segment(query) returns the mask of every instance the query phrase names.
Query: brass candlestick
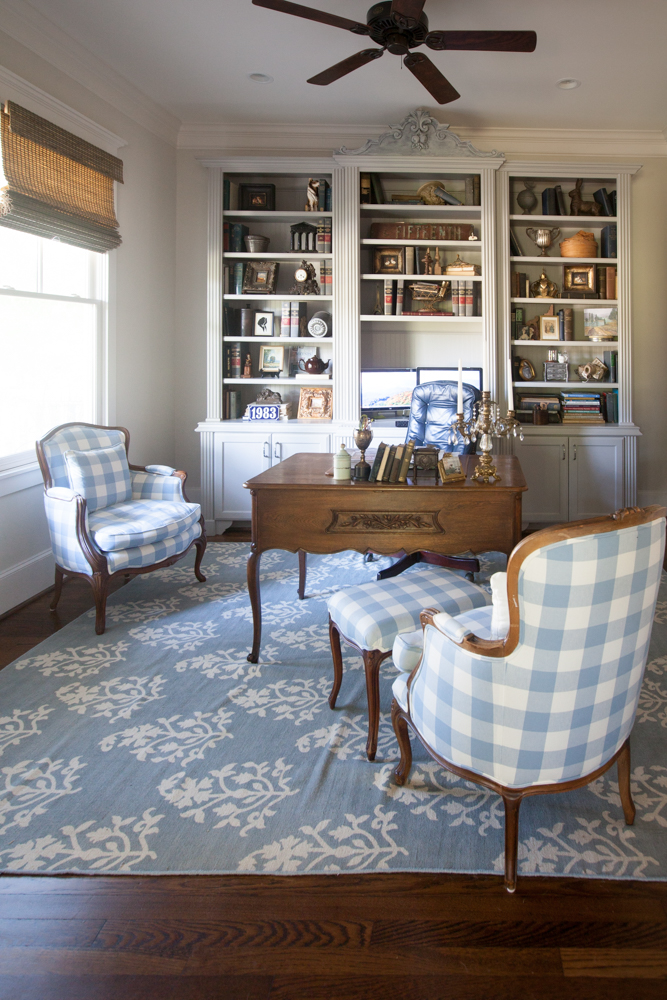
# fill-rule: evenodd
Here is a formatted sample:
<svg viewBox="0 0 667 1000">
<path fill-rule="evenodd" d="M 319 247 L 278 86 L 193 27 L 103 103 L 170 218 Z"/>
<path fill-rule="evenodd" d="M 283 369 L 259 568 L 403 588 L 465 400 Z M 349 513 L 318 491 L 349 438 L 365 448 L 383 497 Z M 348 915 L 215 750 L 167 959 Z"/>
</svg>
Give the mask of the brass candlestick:
<svg viewBox="0 0 667 1000">
<path fill-rule="evenodd" d="M 471 419 L 465 422 L 463 413 L 457 413 L 456 418 L 452 423 L 451 444 L 456 443 L 459 434 L 466 444 L 475 443 L 479 438 L 480 458 L 472 478 L 477 481 L 487 484 L 492 480 L 499 481 L 500 477 L 491 459 L 492 445 L 492 437 L 501 437 L 518 436 L 523 441 L 522 425 L 516 420 L 514 410 L 509 410 L 505 418 L 500 417 L 498 404 L 490 399 L 490 392 L 485 390 L 482 394 L 482 401 L 475 404 Z"/>
</svg>

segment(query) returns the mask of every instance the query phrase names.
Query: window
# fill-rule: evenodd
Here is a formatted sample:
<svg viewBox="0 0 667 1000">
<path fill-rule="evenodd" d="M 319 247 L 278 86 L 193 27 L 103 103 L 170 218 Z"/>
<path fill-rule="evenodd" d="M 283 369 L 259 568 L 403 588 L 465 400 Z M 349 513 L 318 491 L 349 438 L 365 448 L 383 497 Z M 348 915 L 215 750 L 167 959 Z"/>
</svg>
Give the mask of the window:
<svg viewBox="0 0 667 1000">
<path fill-rule="evenodd" d="M 103 422 L 106 416 L 105 375 L 108 259 L 106 255 L 0 226 L 0 469 L 13 467 L 35 460 L 34 442 L 53 426 L 72 420 Z"/>
</svg>

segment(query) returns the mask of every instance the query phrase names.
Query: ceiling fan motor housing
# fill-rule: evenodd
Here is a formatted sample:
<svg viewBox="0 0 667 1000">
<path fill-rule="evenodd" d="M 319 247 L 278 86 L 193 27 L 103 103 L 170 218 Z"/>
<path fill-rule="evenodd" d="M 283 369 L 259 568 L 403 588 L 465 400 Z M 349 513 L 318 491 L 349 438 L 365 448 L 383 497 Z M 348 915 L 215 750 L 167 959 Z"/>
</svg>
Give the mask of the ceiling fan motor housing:
<svg viewBox="0 0 667 1000">
<path fill-rule="evenodd" d="M 423 10 L 418 20 L 398 14 L 391 15 L 392 0 L 385 0 L 385 2 L 376 3 L 368 10 L 367 19 L 369 34 L 373 41 L 382 46 L 394 54 L 405 55 L 410 49 L 422 45 L 428 33 L 428 20 Z"/>
</svg>

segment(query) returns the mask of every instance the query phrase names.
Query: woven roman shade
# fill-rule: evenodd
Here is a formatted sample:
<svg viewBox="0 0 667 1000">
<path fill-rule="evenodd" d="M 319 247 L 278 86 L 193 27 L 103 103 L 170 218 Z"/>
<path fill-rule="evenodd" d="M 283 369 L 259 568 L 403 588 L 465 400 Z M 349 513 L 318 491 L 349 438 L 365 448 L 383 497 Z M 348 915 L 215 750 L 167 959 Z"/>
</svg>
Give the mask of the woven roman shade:
<svg viewBox="0 0 667 1000">
<path fill-rule="evenodd" d="M 121 160 L 8 100 L 0 113 L 0 139 L 3 168 L 7 184 L 0 193 L 0 225 L 48 238 L 59 238 L 62 242 L 98 252 L 106 252 L 121 244 L 114 204 L 114 181 L 123 182 L 123 164 Z"/>
</svg>

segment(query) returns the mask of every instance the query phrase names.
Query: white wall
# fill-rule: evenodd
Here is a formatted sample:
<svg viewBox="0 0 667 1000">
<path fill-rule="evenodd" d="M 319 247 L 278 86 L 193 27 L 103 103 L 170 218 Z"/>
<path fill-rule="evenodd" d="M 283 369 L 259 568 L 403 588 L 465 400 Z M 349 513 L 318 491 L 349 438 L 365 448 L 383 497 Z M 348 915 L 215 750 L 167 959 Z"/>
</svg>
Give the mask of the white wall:
<svg viewBox="0 0 667 1000">
<path fill-rule="evenodd" d="M 0 65 L 128 141 L 119 153 L 124 162 L 125 185 L 118 185 L 118 216 L 124 244 L 111 255 L 110 421 L 126 426 L 131 432 L 131 460 L 139 464 L 150 462 L 174 464 L 174 430 L 173 379 L 176 165 L 176 148 L 0 31 Z M 49 545 L 39 485 L 0 498 L 0 614 L 49 586 L 53 579 L 53 561 L 48 550 Z"/>
</svg>

